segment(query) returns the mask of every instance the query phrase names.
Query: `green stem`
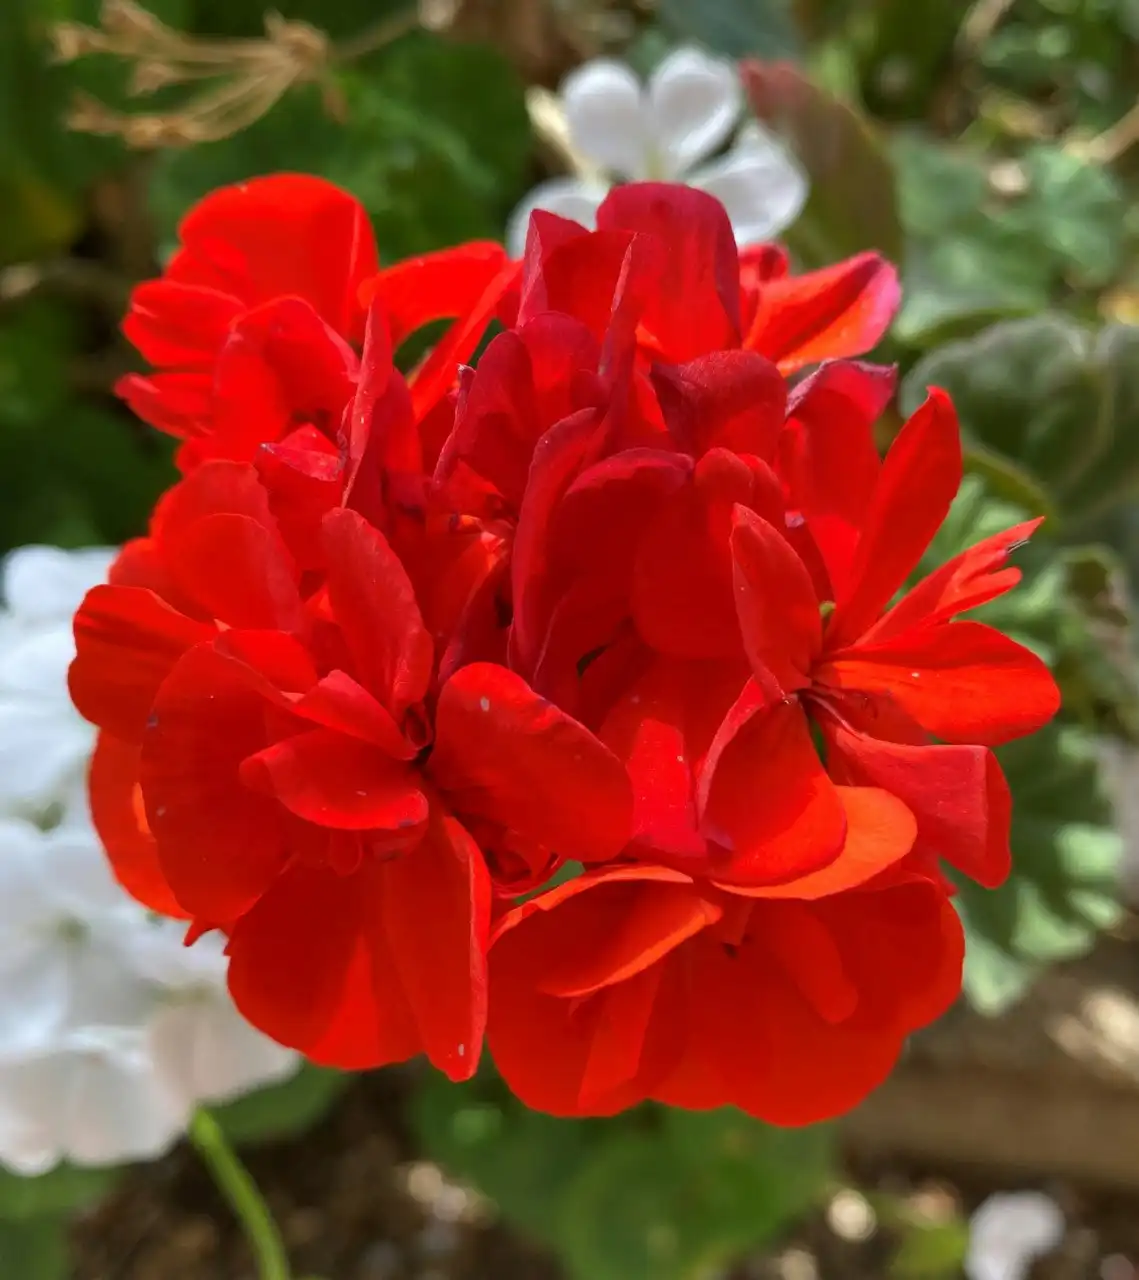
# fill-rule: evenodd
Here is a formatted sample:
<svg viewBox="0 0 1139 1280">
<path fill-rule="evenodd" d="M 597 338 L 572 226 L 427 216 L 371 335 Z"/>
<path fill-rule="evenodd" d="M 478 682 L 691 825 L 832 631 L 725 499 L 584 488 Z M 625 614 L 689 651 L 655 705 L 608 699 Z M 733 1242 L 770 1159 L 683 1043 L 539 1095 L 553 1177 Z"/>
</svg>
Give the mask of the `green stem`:
<svg viewBox="0 0 1139 1280">
<path fill-rule="evenodd" d="M 255 1182 L 213 1117 L 207 1111 L 197 1111 L 192 1119 L 189 1130 L 189 1138 L 209 1170 L 216 1185 L 230 1205 L 242 1227 L 255 1259 L 259 1280 L 292 1280 L 287 1256 L 279 1230 L 268 1207 Z"/>
</svg>

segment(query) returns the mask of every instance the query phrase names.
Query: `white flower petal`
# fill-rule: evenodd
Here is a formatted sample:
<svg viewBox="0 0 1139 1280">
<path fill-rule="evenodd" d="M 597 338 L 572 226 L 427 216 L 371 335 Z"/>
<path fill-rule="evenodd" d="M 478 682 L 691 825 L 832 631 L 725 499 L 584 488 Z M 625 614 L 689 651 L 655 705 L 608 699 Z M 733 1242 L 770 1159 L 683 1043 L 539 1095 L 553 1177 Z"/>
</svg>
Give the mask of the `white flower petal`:
<svg viewBox="0 0 1139 1280">
<path fill-rule="evenodd" d="M 597 58 L 583 64 L 568 75 L 560 86 L 560 94 L 572 143 L 587 158 L 608 171 L 625 178 L 644 177 L 647 171 L 652 136 L 643 89 L 637 77 L 626 64 L 611 59 Z"/>
<path fill-rule="evenodd" d="M 147 919 L 145 911 L 134 902 L 114 878 L 106 855 L 93 829 L 72 825 L 57 827 L 46 834 L 42 849 L 42 863 L 47 893 L 58 906 L 60 914 L 90 924 L 107 918 L 109 924 Z"/>
<path fill-rule="evenodd" d="M 772 239 L 794 222 L 803 208 L 808 192 L 807 181 L 798 166 L 775 140 L 753 134 L 741 141 L 722 158 L 698 169 L 690 175 L 690 182 L 718 198 L 728 212 L 738 244 L 745 245 Z"/>
<path fill-rule="evenodd" d="M 224 943 L 219 934 L 207 934 L 188 948 L 184 943 L 186 923 L 172 920 L 147 919 L 143 926 L 131 933 L 129 943 L 131 961 L 138 973 L 152 983 L 171 991 L 203 990 L 220 994 L 226 991 L 227 962 L 224 952 Z"/>
<path fill-rule="evenodd" d="M 726 60 L 711 57 L 697 48 L 680 48 L 664 59 L 651 77 L 648 92 L 655 143 L 665 169 L 664 177 L 679 177 L 693 165 L 713 152 L 727 140 L 737 122 L 742 105 L 742 92 L 735 66 Z"/>
<path fill-rule="evenodd" d="M 0 1162 L 25 1176 L 35 1176 L 47 1172 L 64 1157 L 58 1130 L 58 1121 L 67 1097 L 69 1082 L 70 1054 L 53 1052 L 0 1063 Z"/>
<path fill-rule="evenodd" d="M 970 1240 L 964 1267 L 969 1280 L 1023 1280 L 1028 1274 L 1034 1261 L 1058 1246 L 1063 1239 L 1065 1230 L 1064 1216 L 1058 1205 L 1047 1195 L 1037 1192 L 997 1193 L 979 1207 L 970 1220 Z"/>
<path fill-rule="evenodd" d="M 9 607 L 20 621 L 34 622 L 42 620 L 58 621 L 67 619 L 74 613 L 89 588 L 105 580 L 117 550 L 101 547 L 72 551 L 50 546 L 30 545 L 15 550 L 6 558 L 3 568 L 3 596 Z"/>
<path fill-rule="evenodd" d="M 0 811 L 36 817 L 49 806 L 72 796 L 74 788 L 84 775 L 94 739 L 95 728 L 83 722 L 69 705 L 27 702 L 0 695 Z"/>
<path fill-rule="evenodd" d="M 545 210 L 577 222 L 591 229 L 595 226 L 597 210 L 608 192 L 607 186 L 573 177 L 558 177 L 537 185 L 514 210 L 509 221 L 505 239 L 506 247 L 512 258 L 519 259 L 524 256 L 527 235 L 531 214 L 537 209 Z"/>
<path fill-rule="evenodd" d="M 72 1003 L 71 969 L 66 951 L 45 934 L 39 937 L 26 935 L 20 939 L 8 934 L 0 939 L 0 1062 L 50 1044 L 66 1025 Z"/>
<path fill-rule="evenodd" d="M 70 706 L 67 688 L 67 672 L 75 653 L 72 628 L 69 621 L 22 629 L 14 642 L 0 650 L 0 690 Z"/>
<path fill-rule="evenodd" d="M 155 1067 L 166 1087 L 192 1107 L 200 1101 L 224 1102 L 265 1084 L 282 1080 L 297 1069 L 299 1056 L 256 1031 L 241 1016 L 226 996 L 204 996 L 171 1002 L 157 1011 L 150 1024 L 150 1043 Z"/>
<path fill-rule="evenodd" d="M 65 1157 L 80 1165 L 97 1165 L 157 1157 L 165 1152 L 187 1124 L 191 1110 L 166 1088 L 154 1070 L 145 1033 L 115 1030 L 87 1031 L 74 1037 L 68 1046 L 70 1065 L 67 1105 L 60 1128 L 60 1150 Z"/>
</svg>

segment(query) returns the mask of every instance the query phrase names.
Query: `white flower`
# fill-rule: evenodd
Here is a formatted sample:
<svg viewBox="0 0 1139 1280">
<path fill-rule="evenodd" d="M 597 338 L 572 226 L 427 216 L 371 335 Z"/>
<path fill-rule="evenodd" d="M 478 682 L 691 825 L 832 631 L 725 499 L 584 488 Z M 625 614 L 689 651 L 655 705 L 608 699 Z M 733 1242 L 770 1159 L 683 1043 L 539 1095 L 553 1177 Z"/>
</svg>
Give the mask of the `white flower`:
<svg viewBox="0 0 1139 1280">
<path fill-rule="evenodd" d="M 740 245 L 771 239 L 795 220 L 805 201 L 808 186 L 801 170 L 780 144 L 753 121 L 741 129 L 732 148 L 721 159 L 708 160 L 733 134 L 744 105 L 735 65 L 692 48 L 680 48 L 664 59 L 644 86 L 626 64 L 606 58 L 593 59 L 574 70 L 561 85 L 560 96 L 572 145 L 602 176 L 559 177 L 537 186 L 513 213 L 507 233 L 507 247 L 515 258 L 523 254 L 530 213 L 543 208 L 592 227 L 610 179 L 685 181 L 714 195 L 726 208 Z"/>
<path fill-rule="evenodd" d="M 293 1072 L 298 1056 L 269 1040 L 240 1018 L 227 992 L 221 942 L 214 936 L 185 949 L 183 924 L 153 918 L 118 885 L 90 820 L 84 782 L 94 733 L 73 708 L 67 692 L 67 669 L 74 652 L 70 618 L 89 588 L 104 579 L 115 552 L 29 547 L 13 553 L 4 564 L 5 609 L 0 611 L 0 1163 L 27 1175 L 42 1173 L 64 1159 L 84 1165 L 157 1157 L 177 1138 L 198 1103 L 224 1101 Z"/>
<path fill-rule="evenodd" d="M 19 819 L 0 820 L 0 1061 L 50 1043 L 82 1026 L 136 1025 L 152 1005 L 149 983 L 139 974 L 130 955 L 135 935 L 146 922 L 146 915 L 113 880 L 95 833 L 76 824 L 46 833 Z"/>
<path fill-rule="evenodd" d="M 994 1194 L 977 1209 L 970 1221 L 970 1239 L 964 1267 L 968 1280 L 1024 1280 L 1036 1259 L 1052 1251 L 1063 1240 L 1065 1228 L 1063 1212 L 1050 1197 L 1038 1191 Z"/>
<path fill-rule="evenodd" d="M 55 809 L 69 806 L 81 791 L 86 767 L 95 732 L 73 709 L 67 690 L 67 669 L 74 655 L 71 617 L 89 588 L 104 580 L 115 552 L 105 547 L 73 551 L 31 545 L 11 553 L 4 562 L 2 588 L 6 609 L 0 612 L 0 812 L 38 819 Z"/>
<path fill-rule="evenodd" d="M 191 1109 L 167 1089 L 153 1068 L 145 1033 L 141 1028 L 88 1027 L 74 1030 L 51 1045 L 9 1061 L 0 1061 L 0 1161 L 28 1177 L 47 1172 L 63 1159 L 82 1165 L 98 1165 L 158 1157 L 175 1141 L 187 1124 Z"/>
<path fill-rule="evenodd" d="M 231 1100 L 257 1086 L 281 1080 L 294 1073 L 299 1056 L 263 1035 L 240 1016 L 228 994 L 222 941 L 215 933 L 204 937 L 188 948 L 183 944 L 184 928 L 171 921 L 155 921 L 133 950 L 140 970 L 162 987 L 162 995 L 148 1023 L 149 1045 L 156 1073 L 176 1096 L 215 1103 Z"/>
</svg>

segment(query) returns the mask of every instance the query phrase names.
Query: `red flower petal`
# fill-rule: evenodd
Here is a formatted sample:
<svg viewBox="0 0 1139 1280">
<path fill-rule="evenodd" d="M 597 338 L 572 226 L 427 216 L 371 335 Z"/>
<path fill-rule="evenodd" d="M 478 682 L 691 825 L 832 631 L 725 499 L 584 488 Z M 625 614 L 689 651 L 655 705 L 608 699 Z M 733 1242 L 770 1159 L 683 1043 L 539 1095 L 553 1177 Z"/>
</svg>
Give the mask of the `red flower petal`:
<svg viewBox="0 0 1139 1280">
<path fill-rule="evenodd" d="M 399 724 L 408 708 L 424 697 L 430 679 L 433 660 L 433 642 L 424 627 L 411 583 L 400 561 L 382 534 L 356 512 L 338 508 L 324 517 L 323 530 L 329 598 L 356 666 L 356 676 L 385 706 Z"/>
<path fill-rule="evenodd" d="M 841 689 L 885 694 L 926 730 L 945 741 L 996 745 L 1038 730 L 1054 716 L 1059 707 L 1059 691 L 1046 665 L 1026 648 L 984 624 L 960 621 L 908 632 L 882 644 L 852 648 L 834 655 L 816 674 L 817 683 Z"/>
<path fill-rule="evenodd" d="M 740 345 L 740 295 L 738 254 L 729 221 L 721 203 L 702 191 L 673 184 L 642 182 L 613 188 L 597 212 L 600 231 L 621 230 L 642 233 L 658 241 L 657 264 L 660 274 L 646 300 L 639 320 L 651 347 L 672 363 L 682 363 L 712 351 Z"/>
<path fill-rule="evenodd" d="M 593 861 L 615 857 L 630 838 L 632 817 L 632 789 L 622 764 L 592 733 L 536 694 L 520 676 L 492 664 L 479 663 L 460 669 L 441 690 L 436 713 L 436 742 L 429 764 L 429 772 L 457 814 L 481 817 L 500 825 L 509 832 L 572 860 Z"/>
<path fill-rule="evenodd" d="M 1033 519 L 988 538 L 961 553 L 928 575 L 903 597 L 866 634 L 863 643 L 879 643 L 916 626 L 948 621 L 958 614 L 986 603 L 1014 587 L 1021 579 L 1021 569 L 1007 563 L 1012 551 L 1036 531 L 1043 519 Z"/>
<path fill-rule="evenodd" d="M 408 336 L 432 321 L 463 316 L 476 306 L 487 287 L 510 261 L 502 245 L 491 241 L 471 241 L 462 245 L 411 258 L 386 268 L 361 288 L 360 302 L 367 307 L 375 297 L 381 299 L 388 319 L 391 345 L 397 349 Z"/>
<path fill-rule="evenodd" d="M 997 758 L 985 747 L 957 745 L 933 745 L 915 746 L 881 741 L 829 720 L 824 720 L 832 775 L 841 781 L 882 788 L 903 801 L 916 818 L 921 841 L 968 876 L 989 888 L 996 888 L 1006 879 L 1010 869 L 1009 833 L 1012 800 Z"/>
<path fill-rule="evenodd" d="M 772 363 L 752 352 L 729 350 L 705 354 L 683 365 L 655 365 L 651 379 L 671 434 L 680 448 L 697 458 L 715 446 L 773 461 L 787 402 L 787 384 Z"/>
<path fill-rule="evenodd" d="M 131 373 L 123 376 L 115 383 L 114 391 L 140 419 L 177 438 L 193 436 L 204 428 L 212 411 L 212 380 L 205 372 L 169 372 L 147 375 Z"/>
<path fill-rule="evenodd" d="M 802 275 L 770 279 L 760 286 L 758 303 L 743 345 L 777 362 L 784 374 L 825 359 L 860 355 L 871 349 L 885 333 L 899 305 L 900 293 L 896 269 L 876 254 L 864 253 L 830 267 Z"/>
<path fill-rule="evenodd" d="M 788 399 L 786 428 L 780 440 L 779 469 L 789 488 L 789 505 L 801 512 L 826 565 L 833 591 L 846 590 L 858 538 L 868 515 L 881 468 L 872 428 L 892 396 L 896 380 L 895 369 L 850 362 L 827 362 L 793 389 Z"/>
<path fill-rule="evenodd" d="M 324 1064 L 354 1071 L 406 1060 L 421 1052 L 422 1043 L 415 1017 L 390 951 L 382 920 L 383 868 L 371 865 L 356 875 L 344 876 L 295 862 L 232 929 L 229 942 L 229 988 L 238 1009 L 250 1022 L 271 1037 Z"/>
<path fill-rule="evenodd" d="M 383 922 L 400 983 L 414 1012 L 424 1050 L 431 1062 L 453 1080 L 469 1079 L 477 1068 L 486 1025 L 488 996 L 486 958 L 489 936 L 491 890 L 488 872 L 478 847 L 458 820 L 435 814 L 424 841 L 412 851 L 383 865 Z M 384 990 L 383 976 L 377 974 L 379 992 Z"/>
<path fill-rule="evenodd" d="M 69 690 L 79 713 L 125 742 L 138 741 L 162 681 L 189 648 L 216 635 L 216 627 L 185 617 L 148 590 L 135 587 L 100 585 L 89 591 L 74 620 L 77 652 L 69 672 Z"/>
<path fill-rule="evenodd" d="M 661 959 L 719 914 L 681 874 L 650 867 L 629 867 L 587 875 L 531 900 L 504 918 L 491 951 L 491 1003 L 487 1037 L 497 1066 L 516 1095 L 529 1105 L 556 1115 L 610 1114 L 641 1100 L 679 1055 L 685 1027 L 667 1002 L 657 1003 Z M 551 993 L 565 989 L 585 994 L 564 999 Z"/>
<path fill-rule="evenodd" d="M 92 820 L 116 878 L 132 896 L 150 910 L 166 916 L 184 918 L 186 913 L 177 901 L 162 872 L 155 843 L 147 823 L 139 784 L 140 748 L 100 732 L 91 761 L 88 782 Z"/>
<path fill-rule="evenodd" d="M 845 809 L 818 756 L 803 711 L 793 702 L 768 703 L 750 681 L 711 746 L 700 777 L 698 800 L 701 831 L 719 851 L 710 858 L 708 874 L 725 883 L 750 885 L 783 884 L 819 870 L 839 857 L 847 834 Z"/>
<path fill-rule="evenodd" d="M 239 779 L 240 762 L 265 746 L 265 703 L 246 666 L 199 644 L 179 661 L 160 688 L 143 742 L 140 780 L 146 800 L 148 822 L 157 840 L 162 870 L 176 897 L 190 914 L 209 921 L 230 922 L 249 909 L 268 888 L 287 861 L 283 827 L 284 812 L 275 799 L 249 791 Z"/>
<path fill-rule="evenodd" d="M 148 362 L 161 368 L 170 367 L 209 371 L 232 323 L 242 313 L 239 300 L 215 288 L 163 279 L 142 282 L 131 294 L 130 308 L 122 326 L 123 333 Z"/>
<path fill-rule="evenodd" d="M 353 196 L 323 179 L 307 175 L 276 174 L 215 190 L 190 210 L 178 229 L 184 249 L 168 270 L 168 275 L 225 290 L 249 307 L 276 297 L 293 295 L 307 300 L 326 323 L 348 338 L 358 340 L 362 335 L 363 310 L 357 298 L 361 283 L 377 272 L 375 243 L 367 213 Z"/>
<path fill-rule="evenodd" d="M 428 816 L 428 801 L 416 784 L 418 775 L 405 763 L 394 760 L 371 744 L 325 729 L 316 729 L 292 735 L 247 757 L 240 766 L 240 779 L 251 788 L 275 797 L 293 814 L 316 825 L 345 830 L 378 830 L 391 833 L 403 842 L 411 842 L 419 836 Z"/>
<path fill-rule="evenodd" d="M 822 626 L 819 603 L 808 571 L 782 534 L 764 519 L 743 506 L 735 506 L 731 539 L 736 610 L 745 649 L 757 681 L 765 687 L 773 682 L 780 695 L 794 692 L 810 683 L 810 670 L 822 646 Z"/>
<path fill-rule="evenodd" d="M 827 866 L 784 884 L 752 887 L 742 885 L 722 886 L 731 893 L 755 898 L 810 901 L 859 888 L 878 875 L 901 862 L 912 850 L 919 828 L 913 812 L 901 798 L 874 786 L 837 786 L 836 791 L 846 817 L 846 835 L 840 855 Z"/>
<path fill-rule="evenodd" d="M 917 564 L 947 514 L 961 482 L 961 444 L 956 414 L 945 392 L 934 390 L 901 430 L 887 454 L 845 587 L 836 595 L 836 607 L 827 631 L 828 649 L 850 644 L 870 627 Z"/>
</svg>

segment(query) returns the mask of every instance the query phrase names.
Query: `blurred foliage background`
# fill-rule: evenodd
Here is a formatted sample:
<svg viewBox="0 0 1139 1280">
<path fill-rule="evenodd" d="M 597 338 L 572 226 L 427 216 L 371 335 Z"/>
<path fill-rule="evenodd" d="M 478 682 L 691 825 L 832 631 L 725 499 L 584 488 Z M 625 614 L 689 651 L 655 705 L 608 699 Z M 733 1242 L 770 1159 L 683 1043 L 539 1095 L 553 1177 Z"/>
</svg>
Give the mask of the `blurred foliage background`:
<svg viewBox="0 0 1139 1280">
<path fill-rule="evenodd" d="M 872 247 L 902 264 L 906 303 L 880 355 L 902 366 L 901 413 L 934 382 L 953 392 L 969 439 L 969 479 L 932 555 L 937 558 L 1031 513 L 1049 516 L 1043 533 L 1022 553 L 1024 588 L 986 611 L 1048 659 L 1065 687 L 1065 714 L 1052 730 L 1003 753 L 1016 798 L 1015 876 L 996 894 L 963 889 L 959 904 L 971 935 L 966 998 L 986 1017 L 1004 1016 L 1049 966 L 1082 953 L 1124 920 L 1117 869 L 1123 849 L 1099 775 L 1104 742 L 1139 738 L 1139 711 L 1130 603 L 1139 561 L 1139 0 L 420 0 L 282 0 L 267 21 L 262 0 L 144 0 L 145 10 L 97 0 L 1 0 L 0 42 L 0 551 L 27 542 L 116 543 L 140 531 L 155 494 L 172 479 L 169 443 L 129 418 L 110 391 L 134 359 L 116 328 L 132 284 L 156 271 L 189 204 L 216 185 L 281 168 L 319 173 L 354 191 L 371 213 L 386 262 L 470 237 L 500 236 L 512 206 L 557 163 L 532 125 L 527 102 L 587 56 L 612 52 L 645 71 L 680 40 L 744 58 L 751 108 L 786 139 L 811 177 L 811 199 L 786 241 L 803 269 Z M 687 1115 L 648 1110 L 612 1121 L 569 1124 L 522 1112 L 488 1073 L 463 1089 L 413 1075 L 394 1109 L 403 1149 L 465 1181 L 514 1232 L 547 1248 L 572 1280 L 703 1280 L 780 1239 L 846 1179 L 832 1131 L 772 1132 L 735 1114 Z M 71 1266 L 59 1232 L 65 1216 L 102 1198 L 116 1175 L 64 1170 L 33 1181 L 0 1174 L 0 1276 L 31 1280 L 68 1274 Z M 870 1197 L 888 1243 L 873 1274 L 935 1278 L 959 1274 L 967 1236 L 956 1211 L 933 1213 L 886 1194 Z M 221 1117 L 241 1142 L 296 1136 L 342 1099 L 344 1081 L 310 1071 Z M 179 72 L 206 64 L 214 78 L 179 82 Z M 503 1267 L 470 1276 L 556 1274 Z M 220 1267 L 154 1275 L 230 1275 Z"/>
</svg>

